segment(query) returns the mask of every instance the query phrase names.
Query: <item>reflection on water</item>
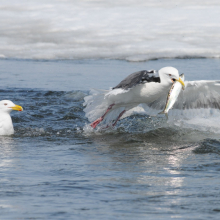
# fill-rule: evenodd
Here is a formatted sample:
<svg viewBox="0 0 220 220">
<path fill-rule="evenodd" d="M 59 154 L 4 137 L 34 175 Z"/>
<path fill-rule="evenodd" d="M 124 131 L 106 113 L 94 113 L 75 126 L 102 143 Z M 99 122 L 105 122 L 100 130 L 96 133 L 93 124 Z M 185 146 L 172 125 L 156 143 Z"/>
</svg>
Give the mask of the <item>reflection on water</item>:
<svg viewBox="0 0 220 220">
<path fill-rule="evenodd" d="M 1 157 L 0 164 L 0 168 L 3 169 L 11 166 L 13 162 L 13 160 L 12 159 L 15 152 L 14 153 L 15 142 L 13 138 L 14 137 L 8 136 L 0 136 L 0 159 Z"/>
<path fill-rule="evenodd" d="M 153 141 L 143 137 L 142 135 L 113 135 L 103 135 L 102 137 L 98 136 L 93 136 L 93 141 L 97 144 L 97 149 L 101 155 L 105 155 L 108 159 L 104 158 L 108 161 L 109 166 L 102 167 L 102 169 L 110 169 L 116 171 L 120 171 L 127 174 L 127 178 L 121 178 L 119 175 L 115 180 L 115 181 L 127 183 L 138 184 L 149 186 L 157 186 L 158 188 L 162 187 L 163 188 L 167 186 L 174 188 L 173 194 L 176 189 L 181 189 L 185 176 L 180 173 L 179 169 L 184 163 L 192 149 L 191 146 L 185 146 L 179 145 L 171 146 L 164 142 L 163 146 L 159 145 Z M 97 164 L 97 157 L 96 162 Z"/>
<path fill-rule="evenodd" d="M 120 193 L 117 200 L 112 198 L 107 201 L 111 204 L 120 201 L 120 198 L 124 198 L 127 204 L 128 203 L 136 204 L 138 210 L 145 213 L 144 215 L 147 219 L 148 214 L 157 213 L 167 213 L 172 212 L 172 207 L 179 207 L 184 201 L 184 197 L 180 196 L 185 194 L 186 186 L 188 185 L 187 181 L 190 177 L 181 170 L 191 160 L 192 154 L 191 152 L 196 146 L 178 143 L 174 143 L 163 141 L 164 137 L 154 139 L 156 138 L 148 134 L 119 134 L 107 135 L 96 135 L 91 137 L 92 140 L 96 147 L 97 153 L 89 155 L 90 165 L 95 170 L 101 174 L 97 178 L 97 180 L 108 186 L 109 185 L 115 190 Z M 139 203 L 143 207 L 138 207 Z M 163 142 L 165 144 L 158 144 Z"/>
<path fill-rule="evenodd" d="M 13 158 L 15 158 L 16 151 L 15 150 L 15 142 L 12 136 L 0 136 L 0 159 L 1 157 L 0 164 L 0 173 L 1 177 L 0 180 L 0 184 L 2 187 L 10 182 L 10 176 L 7 175 L 7 173 L 9 173 L 12 167 L 17 167 L 15 166 Z M 6 200 L 2 198 L 0 200 L 0 209 L 3 210 L 12 210 L 13 208 L 13 206 L 9 204 L 10 203 Z M 3 194 L 1 189 L 0 195 L 2 195 Z"/>
</svg>

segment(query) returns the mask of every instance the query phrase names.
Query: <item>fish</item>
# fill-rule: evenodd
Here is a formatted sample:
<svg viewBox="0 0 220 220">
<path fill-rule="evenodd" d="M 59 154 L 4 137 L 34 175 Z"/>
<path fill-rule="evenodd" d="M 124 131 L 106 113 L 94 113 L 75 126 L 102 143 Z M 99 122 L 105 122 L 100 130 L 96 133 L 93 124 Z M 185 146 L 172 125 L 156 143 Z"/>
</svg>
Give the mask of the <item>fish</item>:
<svg viewBox="0 0 220 220">
<path fill-rule="evenodd" d="M 168 113 L 171 108 L 172 108 L 176 101 L 181 91 L 181 89 L 184 89 L 181 84 L 180 82 L 176 81 L 175 80 L 171 87 L 169 91 L 167 96 L 167 100 L 163 111 L 158 114 L 165 114 L 168 120 Z M 183 82 L 185 78 L 183 73 L 182 75 L 181 73 L 180 77 L 182 80 Z"/>
</svg>

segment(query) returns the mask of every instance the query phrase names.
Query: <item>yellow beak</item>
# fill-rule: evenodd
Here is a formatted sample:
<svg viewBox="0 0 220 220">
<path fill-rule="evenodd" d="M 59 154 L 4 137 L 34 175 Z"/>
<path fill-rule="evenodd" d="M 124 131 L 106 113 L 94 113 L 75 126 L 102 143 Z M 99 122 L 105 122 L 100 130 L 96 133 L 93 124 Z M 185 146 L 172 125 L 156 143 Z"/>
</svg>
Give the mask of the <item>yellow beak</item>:
<svg viewBox="0 0 220 220">
<path fill-rule="evenodd" d="M 14 110 L 21 111 L 23 111 L 23 108 L 21 106 L 17 105 L 13 106 L 15 107 L 10 107 Z"/>
<path fill-rule="evenodd" d="M 182 85 L 182 89 L 184 90 L 185 89 L 185 85 L 181 78 L 177 79 L 179 80 L 175 80 L 181 83 Z"/>
</svg>

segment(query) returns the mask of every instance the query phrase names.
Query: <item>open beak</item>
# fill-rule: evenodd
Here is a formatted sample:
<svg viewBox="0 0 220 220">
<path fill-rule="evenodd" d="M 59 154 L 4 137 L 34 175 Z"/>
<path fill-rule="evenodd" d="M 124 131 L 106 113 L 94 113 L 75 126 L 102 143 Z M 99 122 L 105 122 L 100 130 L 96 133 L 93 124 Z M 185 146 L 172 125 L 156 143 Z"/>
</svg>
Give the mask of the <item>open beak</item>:
<svg viewBox="0 0 220 220">
<path fill-rule="evenodd" d="M 177 79 L 179 80 L 175 80 L 181 83 L 182 85 L 182 89 L 184 90 L 185 89 L 185 85 L 181 78 Z"/>
<path fill-rule="evenodd" d="M 23 111 L 23 108 L 21 106 L 17 105 L 13 106 L 15 107 L 10 107 L 14 110 L 21 111 Z"/>
</svg>

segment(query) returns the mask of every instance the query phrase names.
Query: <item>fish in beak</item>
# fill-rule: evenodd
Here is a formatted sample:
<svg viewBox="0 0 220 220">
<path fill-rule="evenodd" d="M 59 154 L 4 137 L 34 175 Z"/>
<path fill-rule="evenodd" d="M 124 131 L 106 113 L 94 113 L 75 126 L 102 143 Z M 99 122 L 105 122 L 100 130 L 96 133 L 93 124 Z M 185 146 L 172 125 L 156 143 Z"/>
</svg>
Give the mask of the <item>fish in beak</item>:
<svg viewBox="0 0 220 220">
<path fill-rule="evenodd" d="M 185 85 L 182 79 L 179 77 L 180 78 L 175 80 L 179 82 L 180 82 L 182 86 L 183 91 L 185 89 Z"/>
</svg>

